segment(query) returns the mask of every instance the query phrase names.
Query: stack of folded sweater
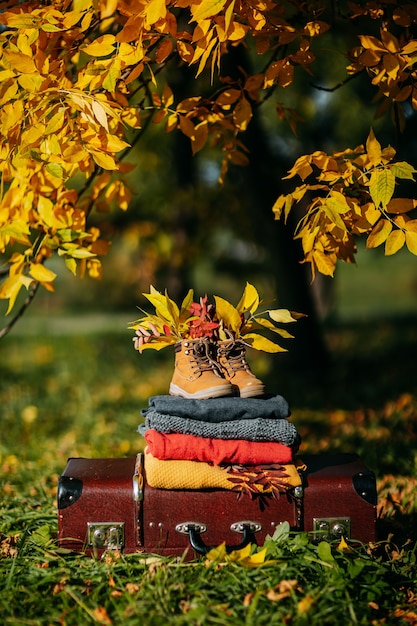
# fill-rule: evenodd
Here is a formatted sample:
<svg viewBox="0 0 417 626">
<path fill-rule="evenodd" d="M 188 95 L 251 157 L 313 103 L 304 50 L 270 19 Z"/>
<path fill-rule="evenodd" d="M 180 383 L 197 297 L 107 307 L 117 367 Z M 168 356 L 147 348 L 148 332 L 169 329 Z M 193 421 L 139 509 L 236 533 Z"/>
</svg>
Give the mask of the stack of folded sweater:
<svg viewBox="0 0 417 626">
<path fill-rule="evenodd" d="M 301 441 L 295 427 L 288 419 L 290 413 L 287 401 L 280 395 L 263 398 L 248 398 L 226 397 L 198 400 L 166 395 L 150 397 L 148 408 L 141 410 L 146 422 L 138 428 L 146 440 L 145 456 L 145 468 L 148 485 L 163 489 L 195 489 L 214 488 L 255 493 L 281 492 L 301 484 L 294 457 Z"/>
</svg>

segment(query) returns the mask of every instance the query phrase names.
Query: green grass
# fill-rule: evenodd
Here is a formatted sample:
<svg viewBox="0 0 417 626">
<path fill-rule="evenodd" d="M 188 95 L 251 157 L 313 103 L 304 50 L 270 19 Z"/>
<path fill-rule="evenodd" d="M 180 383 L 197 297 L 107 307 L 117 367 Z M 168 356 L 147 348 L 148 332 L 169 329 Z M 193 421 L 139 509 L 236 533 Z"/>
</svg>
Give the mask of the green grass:
<svg viewBox="0 0 417 626">
<path fill-rule="evenodd" d="M 339 316 L 345 320 L 352 319 L 363 319 L 370 316 L 379 318 L 395 315 L 408 315 L 417 313 L 417 258 L 404 249 L 392 256 L 384 256 L 383 247 L 372 250 L 366 250 L 363 242 L 359 242 L 355 265 L 340 263 L 337 269 L 334 285 L 335 294 Z"/>
<path fill-rule="evenodd" d="M 295 369 L 282 356 L 253 358 L 253 368 L 264 376 L 270 388 L 288 398 L 293 420 L 303 437 L 301 453 L 357 452 L 377 475 L 379 495 L 378 542 L 342 551 L 335 544 L 313 543 L 305 533 L 290 535 L 284 525 L 265 545 L 264 562 L 256 566 L 245 560 L 226 562 L 224 558 L 191 562 L 157 556 L 108 554 L 102 560 L 63 551 L 56 543 L 57 524 L 56 491 L 58 477 L 70 456 L 131 456 L 143 448 L 143 442 L 136 431 L 142 408 L 151 394 L 166 392 L 172 371 L 172 354 L 148 352 L 141 356 L 133 351 L 129 333 L 47 335 L 19 334 L 9 336 L 1 343 L 0 382 L 0 476 L 2 495 L 0 510 L 0 616 L 2 625 L 79 625 L 90 624 L 199 625 L 332 624 L 417 624 L 417 380 L 414 374 L 417 334 L 415 319 L 337 325 L 326 330 L 333 359 L 328 369 L 320 371 Z"/>
</svg>

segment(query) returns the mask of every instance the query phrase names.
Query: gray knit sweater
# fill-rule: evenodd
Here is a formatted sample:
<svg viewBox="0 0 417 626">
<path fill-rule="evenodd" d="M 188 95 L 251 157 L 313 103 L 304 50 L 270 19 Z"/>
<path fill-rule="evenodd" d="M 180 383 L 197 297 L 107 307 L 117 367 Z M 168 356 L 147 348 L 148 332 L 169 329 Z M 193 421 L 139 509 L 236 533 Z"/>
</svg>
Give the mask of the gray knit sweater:
<svg viewBox="0 0 417 626">
<path fill-rule="evenodd" d="M 262 418 L 248 419 L 235 419 L 231 421 L 224 421 L 216 423 L 171 415 L 164 415 L 153 409 L 149 409 L 145 412 L 145 424 L 139 426 L 138 430 L 143 435 L 147 429 L 153 429 L 166 434 L 173 433 L 189 434 L 201 437 L 223 439 L 241 439 L 251 441 L 264 441 L 279 442 L 285 445 L 290 446 L 300 442 L 300 438 L 294 425 L 285 419 L 266 419 Z"/>
</svg>

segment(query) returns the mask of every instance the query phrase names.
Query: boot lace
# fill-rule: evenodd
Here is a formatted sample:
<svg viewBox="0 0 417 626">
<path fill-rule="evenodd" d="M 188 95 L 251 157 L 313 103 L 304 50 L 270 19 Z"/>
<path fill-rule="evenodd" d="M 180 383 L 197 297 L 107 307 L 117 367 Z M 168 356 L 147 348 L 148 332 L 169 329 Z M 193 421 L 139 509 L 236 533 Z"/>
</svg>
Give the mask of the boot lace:
<svg viewBox="0 0 417 626">
<path fill-rule="evenodd" d="M 221 377 L 221 375 L 216 362 L 213 357 L 213 347 L 207 342 L 202 341 L 193 345 L 190 349 L 190 354 L 193 358 L 190 361 L 190 365 L 194 373 L 201 373 L 205 371 L 213 371 L 217 375 Z"/>
<path fill-rule="evenodd" d="M 224 346 L 219 348 L 220 354 L 223 357 L 222 362 L 223 366 L 230 369 L 235 372 L 239 370 L 244 370 L 248 371 L 249 367 L 246 361 L 245 354 L 245 347 L 235 342 L 228 346 Z"/>
</svg>

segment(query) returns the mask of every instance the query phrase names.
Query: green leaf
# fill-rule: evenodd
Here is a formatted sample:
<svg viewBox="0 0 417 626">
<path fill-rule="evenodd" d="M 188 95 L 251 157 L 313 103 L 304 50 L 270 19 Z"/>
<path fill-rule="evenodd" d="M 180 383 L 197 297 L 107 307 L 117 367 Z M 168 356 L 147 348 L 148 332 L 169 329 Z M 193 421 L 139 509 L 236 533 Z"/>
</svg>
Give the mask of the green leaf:
<svg viewBox="0 0 417 626">
<path fill-rule="evenodd" d="M 329 543 L 324 541 L 322 541 L 318 544 L 317 549 L 318 555 L 321 560 L 326 562 L 330 562 L 334 561 L 334 558 L 331 551 L 331 547 Z"/>
<path fill-rule="evenodd" d="M 406 162 L 397 162 L 392 165 L 391 170 L 395 177 L 400 178 L 414 180 L 413 174 L 417 172 L 417 171 L 413 166 Z"/>
<path fill-rule="evenodd" d="M 277 543 L 282 542 L 284 542 L 288 540 L 290 532 L 290 526 L 288 521 L 284 521 L 277 525 L 273 535 L 271 539 Z"/>
<path fill-rule="evenodd" d="M 75 240 L 87 239 L 91 238 L 91 233 L 79 231 L 72 230 L 71 228 L 66 228 L 64 229 L 58 229 L 56 232 L 60 239 L 64 244 L 73 242 Z M 72 244 L 73 246 L 77 246 L 77 244 Z M 52 243 L 54 243 L 52 239 Z"/>
<path fill-rule="evenodd" d="M 50 526 L 45 524 L 39 527 L 32 532 L 30 536 L 31 541 L 39 546 L 45 547 L 49 544 L 52 538 Z"/>
<path fill-rule="evenodd" d="M 94 257 L 97 255 L 84 248 L 76 247 L 76 248 L 68 250 L 66 250 L 66 254 L 71 256 L 72 257 L 77 259 L 81 259 Z"/>
<path fill-rule="evenodd" d="M 64 175 L 64 170 L 62 166 L 57 163 L 48 163 L 45 168 L 48 173 L 59 179 L 62 179 Z"/>
<path fill-rule="evenodd" d="M 395 187 L 395 177 L 391 170 L 387 169 L 377 169 L 371 175 L 369 185 L 369 189 L 372 200 L 378 209 L 380 206 L 385 207 L 389 202 L 393 195 Z"/>
<path fill-rule="evenodd" d="M 359 559 L 355 559 L 355 560 L 348 563 L 348 573 L 351 579 L 353 579 L 360 575 L 365 566 L 365 561 Z"/>
<path fill-rule="evenodd" d="M 77 266 L 76 261 L 72 258 L 66 257 L 65 260 L 65 264 L 70 271 L 71 271 L 73 275 L 76 275 Z"/>
</svg>

